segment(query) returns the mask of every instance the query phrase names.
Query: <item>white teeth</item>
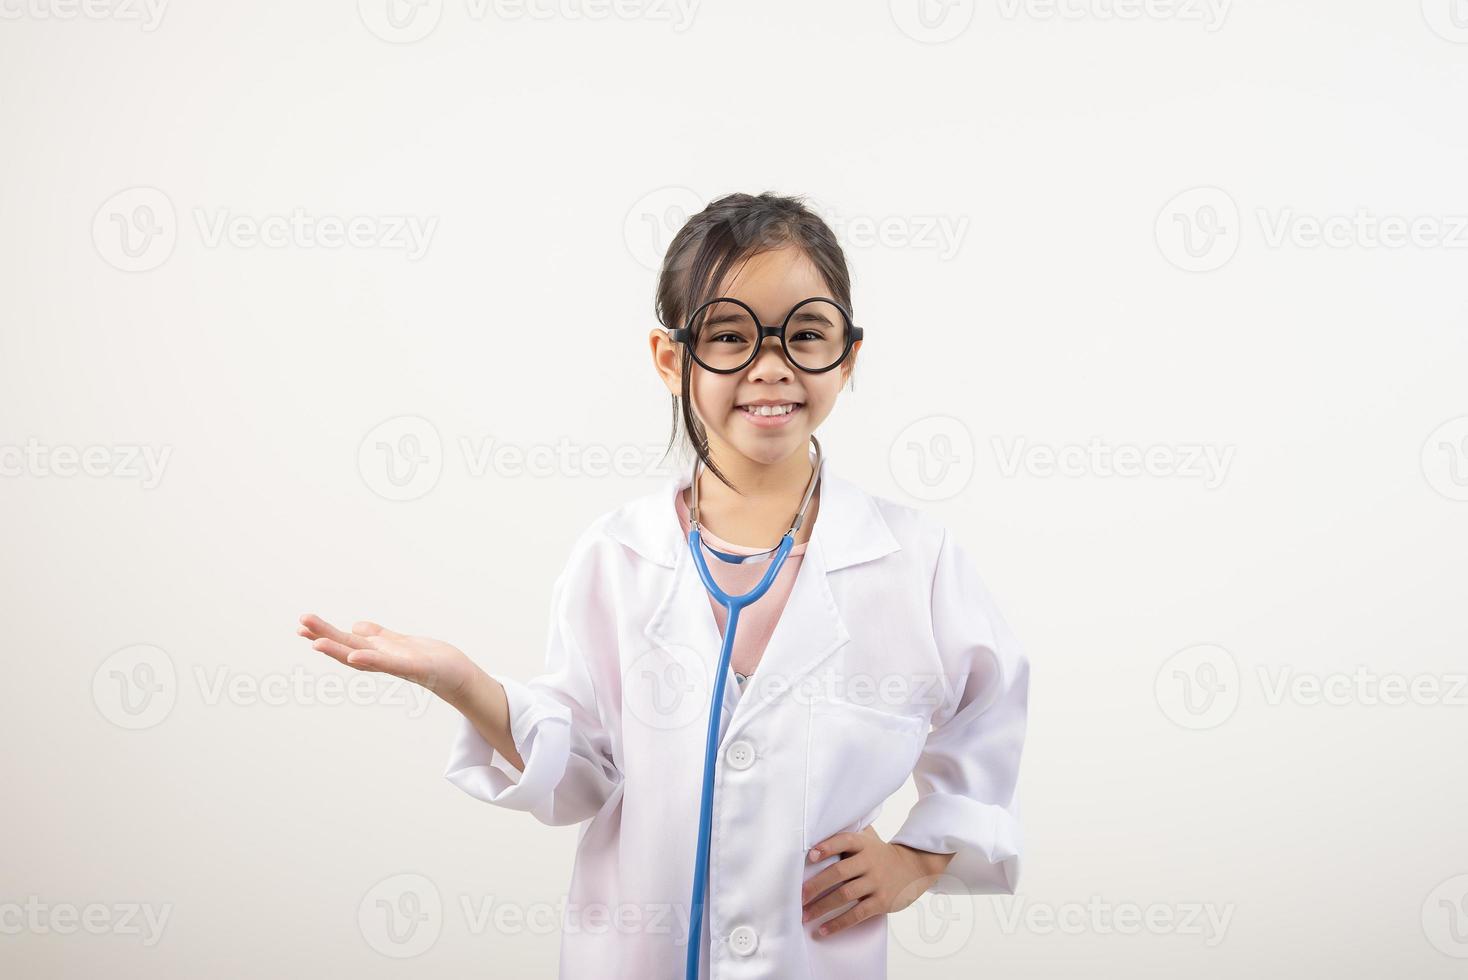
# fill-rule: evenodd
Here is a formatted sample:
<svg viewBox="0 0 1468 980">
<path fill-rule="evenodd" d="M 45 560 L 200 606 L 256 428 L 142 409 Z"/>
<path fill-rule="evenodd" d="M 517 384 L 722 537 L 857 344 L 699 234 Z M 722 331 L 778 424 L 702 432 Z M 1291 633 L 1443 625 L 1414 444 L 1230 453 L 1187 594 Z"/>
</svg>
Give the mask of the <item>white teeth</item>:
<svg viewBox="0 0 1468 980">
<path fill-rule="evenodd" d="M 743 410 L 751 414 L 766 416 L 776 416 L 788 414 L 794 410 L 796 406 L 792 403 L 780 405 L 742 406 Z"/>
</svg>

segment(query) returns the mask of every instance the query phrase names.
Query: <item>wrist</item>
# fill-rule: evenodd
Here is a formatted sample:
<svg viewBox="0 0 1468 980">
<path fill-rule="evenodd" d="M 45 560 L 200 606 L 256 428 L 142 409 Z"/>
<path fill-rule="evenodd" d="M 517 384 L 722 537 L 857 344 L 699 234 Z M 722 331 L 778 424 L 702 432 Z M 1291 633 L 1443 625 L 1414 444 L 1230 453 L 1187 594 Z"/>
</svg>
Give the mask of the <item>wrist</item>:
<svg viewBox="0 0 1468 980">
<path fill-rule="evenodd" d="M 468 675 L 457 688 L 443 699 L 457 710 L 467 715 L 478 713 L 490 704 L 499 684 L 496 680 L 471 661 Z"/>
<path fill-rule="evenodd" d="M 935 876 L 943 872 L 956 855 L 955 853 L 932 852 L 923 850 L 900 843 L 895 845 L 904 849 L 923 874 L 929 876 Z"/>
</svg>

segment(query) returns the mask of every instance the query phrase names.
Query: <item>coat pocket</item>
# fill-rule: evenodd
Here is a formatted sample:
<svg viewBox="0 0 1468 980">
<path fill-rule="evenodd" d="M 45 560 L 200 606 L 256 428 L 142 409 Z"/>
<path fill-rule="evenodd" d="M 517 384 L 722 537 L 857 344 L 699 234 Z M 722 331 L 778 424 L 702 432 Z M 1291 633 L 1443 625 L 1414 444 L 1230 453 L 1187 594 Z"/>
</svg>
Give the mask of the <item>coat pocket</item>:
<svg viewBox="0 0 1468 980">
<path fill-rule="evenodd" d="M 900 787 L 911 774 L 926 741 L 926 718 L 836 699 L 811 701 L 809 712 L 803 846 L 807 848 L 838 832 L 860 830 L 864 820 Z"/>
</svg>

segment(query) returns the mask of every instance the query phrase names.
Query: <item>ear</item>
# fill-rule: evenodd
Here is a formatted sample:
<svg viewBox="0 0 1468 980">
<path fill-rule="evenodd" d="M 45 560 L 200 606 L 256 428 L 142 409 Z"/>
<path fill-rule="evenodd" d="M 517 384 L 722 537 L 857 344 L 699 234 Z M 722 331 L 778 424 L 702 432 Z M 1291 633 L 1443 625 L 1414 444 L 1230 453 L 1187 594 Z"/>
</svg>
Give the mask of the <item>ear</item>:
<svg viewBox="0 0 1468 980">
<path fill-rule="evenodd" d="M 858 358 L 857 356 L 863 342 L 861 339 L 854 342 L 851 350 L 841 367 L 843 386 L 850 383 L 855 370 Z"/>
<path fill-rule="evenodd" d="M 665 329 L 658 327 L 652 330 L 649 335 L 649 343 L 655 368 L 670 394 L 676 396 L 681 394 L 682 375 L 681 370 L 682 352 L 680 346 L 672 341 Z"/>
</svg>

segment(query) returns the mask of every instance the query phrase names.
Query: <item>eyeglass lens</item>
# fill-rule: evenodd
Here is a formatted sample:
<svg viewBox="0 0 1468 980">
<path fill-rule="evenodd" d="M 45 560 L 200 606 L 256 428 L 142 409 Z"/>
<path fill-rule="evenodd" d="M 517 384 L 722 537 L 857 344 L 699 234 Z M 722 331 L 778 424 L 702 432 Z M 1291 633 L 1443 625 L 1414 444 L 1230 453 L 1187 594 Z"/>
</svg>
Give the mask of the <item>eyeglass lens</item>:
<svg viewBox="0 0 1468 980">
<path fill-rule="evenodd" d="M 705 307 L 695 315 L 692 323 L 693 355 L 702 363 L 715 370 L 732 370 L 743 366 L 750 361 L 759 333 L 757 324 L 749 310 L 736 303 L 717 301 Z M 817 300 L 802 304 L 789 319 L 786 329 L 786 343 L 791 361 L 799 368 L 810 371 L 829 368 L 840 359 L 846 347 L 849 325 L 840 307 L 829 301 Z"/>
</svg>

